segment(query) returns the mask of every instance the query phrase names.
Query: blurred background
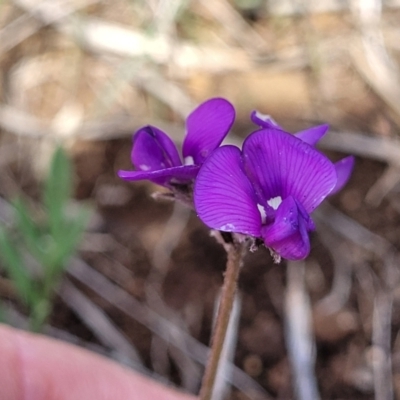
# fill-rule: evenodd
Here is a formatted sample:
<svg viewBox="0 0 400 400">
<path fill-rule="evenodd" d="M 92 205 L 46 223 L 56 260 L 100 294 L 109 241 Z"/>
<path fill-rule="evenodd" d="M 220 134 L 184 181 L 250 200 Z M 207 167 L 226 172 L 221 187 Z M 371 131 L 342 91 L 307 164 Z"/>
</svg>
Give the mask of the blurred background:
<svg viewBox="0 0 400 400">
<path fill-rule="evenodd" d="M 138 128 L 148 123 L 164 129 L 177 143 L 183 142 L 185 117 L 198 104 L 211 97 L 225 97 L 234 104 L 238 115 L 229 138 L 238 142 L 254 129 L 248 117 L 253 109 L 270 115 L 290 133 L 326 122 L 332 127 L 319 146 L 333 161 L 350 154 L 356 155 L 356 168 L 345 190 L 329 199 L 313 216 L 318 228 L 312 239 L 312 253 L 304 263 L 274 264 L 267 250 L 261 249 L 246 258 L 239 284 L 240 292 L 230 334 L 227 368 L 217 399 L 400 399 L 400 284 L 399 269 L 400 223 L 400 23 L 400 1 L 358 0 L 349 1 L 175 0 L 0 0 L 0 209 L 1 237 L 0 292 L 2 321 L 26 329 L 30 328 L 80 345 L 112 358 L 155 379 L 197 394 L 200 383 L 225 261 L 224 251 L 194 214 L 178 205 L 154 199 L 151 194 L 164 190 L 146 182 L 128 184 L 115 176 L 118 169 L 130 169 L 131 135 Z M 66 153 L 52 156 L 60 144 Z"/>
</svg>

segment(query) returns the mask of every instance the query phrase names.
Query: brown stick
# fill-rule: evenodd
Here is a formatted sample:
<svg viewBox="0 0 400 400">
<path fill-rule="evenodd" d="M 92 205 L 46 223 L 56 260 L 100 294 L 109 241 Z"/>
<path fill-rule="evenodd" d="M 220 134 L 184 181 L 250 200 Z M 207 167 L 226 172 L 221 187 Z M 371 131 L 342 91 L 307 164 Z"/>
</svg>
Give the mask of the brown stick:
<svg viewBox="0 0 400 400">
<path fill-rule="evenodd" d="M 212 338 L 211 351 L 204 375 L 199 397 L 202 400 L 210 400 L 212 395 L 220 358 L 223 347 L 230 316 L 237 286 L 237 283 L 245 244 L 233 243 L 224 245 L 227 252 L 227 264 L 221 296 L 221 301 L 216 322 L 215 330 Z"/>
</svg>

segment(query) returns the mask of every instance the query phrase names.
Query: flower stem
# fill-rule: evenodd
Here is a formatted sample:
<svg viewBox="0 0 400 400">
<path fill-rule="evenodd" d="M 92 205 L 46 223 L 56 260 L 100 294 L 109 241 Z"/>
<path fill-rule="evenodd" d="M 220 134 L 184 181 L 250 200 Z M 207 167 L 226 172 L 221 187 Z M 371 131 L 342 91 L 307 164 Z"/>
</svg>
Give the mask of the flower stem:
<svg viewBox="0 0 400 400">
<path fill-rule="evenodd" d="M 233 303 L 235 296 L 240 269 L 245 246 L 243 243 L 238 243 L 234 241 L 233 243 L 223 243 L 227 254 L 227 263 L 219 308 L 213 336 L 211 343 L 211 350 L 202 383 L 199 396 L 200 400 L 210 400 L 212 395 L 219 362 L 224 343 Z"/>
</svg>

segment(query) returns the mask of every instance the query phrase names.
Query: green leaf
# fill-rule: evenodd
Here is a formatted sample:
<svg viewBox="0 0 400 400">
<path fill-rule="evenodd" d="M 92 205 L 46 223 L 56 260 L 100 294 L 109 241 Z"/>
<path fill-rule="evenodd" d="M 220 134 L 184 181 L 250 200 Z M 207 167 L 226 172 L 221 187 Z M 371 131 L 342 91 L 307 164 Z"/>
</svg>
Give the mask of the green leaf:
<svg viewBox="0 0 400 400">
<path fill-rule="evenodd" d="M 34 287 L 28 272 L 18 251 L 18 250 L 8 236 L 8 234 L 4 229 L 0 227 L 0 255 L 3 260 L 8 273 L 14 284 L 21 298 L 26 304 L 31 305 L 35 300 Z"/>
<path fill-rule="evenodd" d="M 0 323 L 6 324 L 7 322 L 7 317 L 6 312 L 2 304 L 0 302 Z"/>
<path fill-rule="evenodd" d="M 74 253 L 83 234 L 85 230 L 91 214 L 91 211 L 87 208 L 81 205 L 78 214 L 70 221 L 70 228 L 69 233 L 67 237 L 66 244 L 64 244 L 66 250 L 64 252 L 65 254 L 70 253 Z"/>
<path fill-rule="evenodd" d="M 67 155 L 63 148 L 59 147 L 55 152 L 51 162 L 49 175 L 45 184 L 44 193 L 44 204 L 47 209 L 49 221 L 49 226 L 51 233 L 55 236 L 62 234 L 64 218 L 64 212 L 72 193 L 72 169 L 71 164 Z"/>
<path fill-rule="evenodd" d="M 49 256 L 51 257 L 47 264 L 50 271 L 46 272 L 58 276 L 66 266 L 67 262 L 75 253 L 82 235 L 85 230 L 91 211 L 84 207 L 81 207 L 77 215 L 72 219 L 64 221 L 63 237 L 54 238 L 54 251 Z"/>
<path fill-rule="evenodd" d="M 29 251 L 41 262 L 43 261 L 45 248 L 44 250 L 43 246 L 42 233 L 29 214 L 28 210 L 25 204 L 22 199 L 19 198 L 13 202 L 15 209 L 16 222 L 18 230 L 22 235 L 26 245 Z"/>
<path fill-rule="evenodd" d="M 47 320 L 51 313 L 52 309 L 51 301 L 48 299 L 42 299 L 41 301 L 37 301 L 31 311 L 30 318 L 30 330 L 34 332 L 41 332 Z"/>
</svg>

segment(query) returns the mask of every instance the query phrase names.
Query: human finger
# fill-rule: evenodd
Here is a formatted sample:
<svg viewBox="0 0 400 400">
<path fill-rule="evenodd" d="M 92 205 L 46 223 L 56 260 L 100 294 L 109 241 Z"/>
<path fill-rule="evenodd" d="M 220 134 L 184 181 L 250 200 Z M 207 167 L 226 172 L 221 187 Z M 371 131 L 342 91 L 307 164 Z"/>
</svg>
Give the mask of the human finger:
<svg viewBox="0 0 400 400">
<path fill-rule="evenodd" d="M 85 400 L 89 399 L 104 400 L 152 400 L 156 399 L 169 400 L 194 400 L 195 397 L 164 386 L 125 368 L 120 365 L 88 351 L 66 343 L 42 336 L 20 331 L 0 324 L 0 400 Z"/>
</svg>

